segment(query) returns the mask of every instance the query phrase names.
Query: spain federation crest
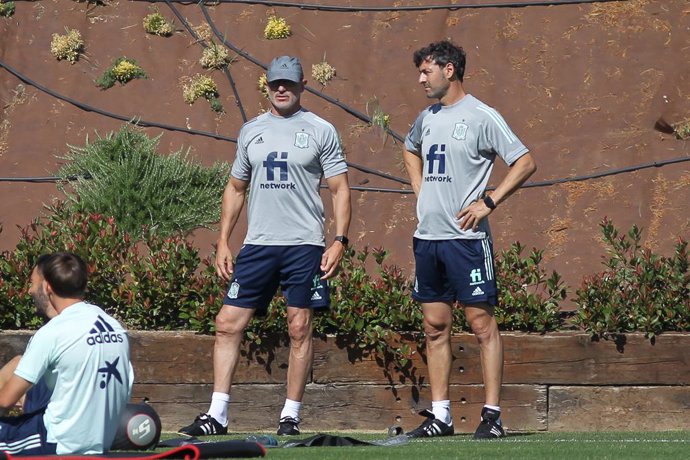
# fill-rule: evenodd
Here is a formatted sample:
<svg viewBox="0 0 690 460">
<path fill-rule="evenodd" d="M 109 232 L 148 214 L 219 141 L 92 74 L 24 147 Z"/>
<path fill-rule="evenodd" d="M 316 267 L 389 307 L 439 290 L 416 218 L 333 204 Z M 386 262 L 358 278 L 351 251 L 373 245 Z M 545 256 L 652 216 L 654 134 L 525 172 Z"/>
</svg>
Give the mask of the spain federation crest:
<svg viewBox="0 0 690 460">
<path fill-rule="evenodd" d="M 232 299 L 236 299 L 238 297 L 238 293 L 240 288 L 239 282 L 238 284 L 235 280 L 231 285 L 228 291 L 228 298 Z"/>
<path fill-rule="evenodd" d="M 310 135 L 308 133 L 302 132 L 299 132 L 295 133 L 295 146 L 303 149 L 308 148 Z"/>
<path fill-rule="evenodd" d="M 467 125 L 463 123 L 456 123 L 452 135 L 453 138 L 459 140 L 465 140 L 468 129 L 468 125 Z"/>
</svg>

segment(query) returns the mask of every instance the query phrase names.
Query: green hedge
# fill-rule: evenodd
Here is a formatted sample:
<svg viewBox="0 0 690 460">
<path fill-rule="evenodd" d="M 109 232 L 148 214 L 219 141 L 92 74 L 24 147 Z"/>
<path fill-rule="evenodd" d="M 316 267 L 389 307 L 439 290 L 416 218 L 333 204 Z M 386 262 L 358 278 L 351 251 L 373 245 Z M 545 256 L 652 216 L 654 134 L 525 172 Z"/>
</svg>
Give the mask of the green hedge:
<svg viewBox="0 0 690 460">
<path fill-rule="evenodd" d="M 0 260 L 0 328 L 33 328 L 40 326 L 26 288 L 31 268 L 40 254 L 60 250 L 74 251 L 88 261 L 90 276 L 88 300 L 100 305 L 132 329 L 161 330 L 187 329 L 205 333 L 213 333 L 215 316 L 222 303 L 225 286 L 216 275 L 210 259 L 201 260 L 197 249 L 181 235 L 164 236 L 144 228 L 140 240 L 119 229 L 114 218 L 96 214 L 73 213 L 69 207 L 60 204 L 51 208 L 49 216 L 23 229 L 20 241 L 14 250 L 2 252 Z M 601 230 L 610 252 L 605 271 L 585 279 L 574 300 L 579 306 L 571 325 L 601 336 L 641 330 L 651 337 L 663 331 L 688 331 L 689 284 L 687 242 L 679 240 L 673 258 L 661 257 L 639 246 L 640 232 L 635 226 L 627 236 L 620 237 L 610 221 L 603 221 Z M 385 263 L 389 251 L 364 247 L 358 250 L 348 249 L 340 272 L 331 282 L 332 309 L 315 317 L 316 334 L 336 334 L 361 352 L 393 350 L 398 364 L 404 366 L 412 350 L 399 346 L 401 333 L 421 340 L 422 318 L 419 306 L 411 300 L 412 279 L 398 267 Z M 499 290 L 499 307 L 495 310 L 500 329 L 544 333 L 565 327 L 559 303 L 567 298 L 567 289 L 557 271 L 548 275 L 541 266 L 542 251 L 535 249 L 525 256 L 524 246 L 516 243 L 497 255 L 496 267 Z M 286 331 L 284 300 L 277 295 L 265 317 L 252 321 L 246 332 L 248 338 L 260 347 L 263 337 Z M 461 308 L 455 309 L 455 331 L 467 329 Z"/>
</svg>

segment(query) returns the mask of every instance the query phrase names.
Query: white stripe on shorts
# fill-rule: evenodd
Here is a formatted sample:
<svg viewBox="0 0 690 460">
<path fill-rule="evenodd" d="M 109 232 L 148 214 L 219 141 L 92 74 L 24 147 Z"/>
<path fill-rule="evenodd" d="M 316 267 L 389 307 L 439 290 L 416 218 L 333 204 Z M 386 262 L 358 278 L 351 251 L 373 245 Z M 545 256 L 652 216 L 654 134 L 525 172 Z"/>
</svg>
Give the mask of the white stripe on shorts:
<svg viewBox="0 0 690 460">
<path fill-rule="evenodd" d="M 8 443 L 0 442 L 0 450 L 5 451 L 11 454 L 15 454 L 24 450 L 41 447 L 40 434 L 33 434 L 23 439 Z"/>
<path fill-rule="evenodd" d="M 494 280 L 493 266 L 491 254 L 491 250 L 488 239 L 483 239 L 482 243 L 484 254 L 485 271 L 487 276 L 487 280 Z"/>
</svg>

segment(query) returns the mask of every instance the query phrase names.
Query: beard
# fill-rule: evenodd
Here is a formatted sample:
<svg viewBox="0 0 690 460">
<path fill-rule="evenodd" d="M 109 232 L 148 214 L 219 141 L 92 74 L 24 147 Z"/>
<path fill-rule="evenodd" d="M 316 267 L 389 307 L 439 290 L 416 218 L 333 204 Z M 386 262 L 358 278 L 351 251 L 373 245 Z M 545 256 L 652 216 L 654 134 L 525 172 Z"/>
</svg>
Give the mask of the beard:
<svg viewBox="0 0 690 460">
<path fill-rule="evenodd" d="M 32 293 L 31 296 L 35 305 L 37 315 L 46 321 L 52 319 L 48 312 L 53 308 L 49 301 L 47 294 L 43 292 Z"/>
</svg>

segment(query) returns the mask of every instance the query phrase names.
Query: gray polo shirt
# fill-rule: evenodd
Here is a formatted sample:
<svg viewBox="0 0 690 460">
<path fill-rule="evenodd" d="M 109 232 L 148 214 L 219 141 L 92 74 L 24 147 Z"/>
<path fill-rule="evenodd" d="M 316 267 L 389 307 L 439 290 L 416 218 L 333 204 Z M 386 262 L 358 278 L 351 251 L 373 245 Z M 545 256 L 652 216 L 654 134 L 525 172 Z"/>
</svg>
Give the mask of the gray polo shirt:
<svg viewBox="0 0 690 460">
<path fill-rule="evenodd" d="M 310 112 L 303 109 L 288 118 L 280 117 L 267 112 L 246 123 L 240 130 L 236 157 L 231 173 L 234 178 L 250 182 L 248 210 L 248 230 L 244 244 L 271 245 L 314 245 L 325 246 L 324 229 L 324 209 L 319 190 L 322 177 L 329 178 L 347 172 L 347 167 L 336 130 L 331 124 Z"/>
<path fill-rule="evenodd" d="M 414 237 L 429 240 L 460 239 L 484 239 L 490 235 L 488 219 L 483 219 L 476 230 L 461 231 L 456 215 L 459 211 L 480 198 L 488 183 L 497 154 L 510 166 L 528 150 L 511 130 L 497 111 L 468 94 L 454 105 L 443 106 L 439 103 L 432 105 L 420 113 L 406 137 L 405 146 L 408 151 L 420 157 L 423 162 L 423 179 L 417 203 L 418 225 Z"/>
</svg>

